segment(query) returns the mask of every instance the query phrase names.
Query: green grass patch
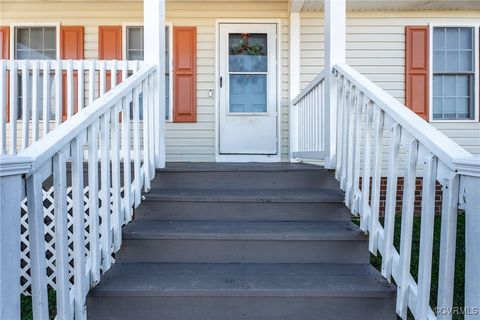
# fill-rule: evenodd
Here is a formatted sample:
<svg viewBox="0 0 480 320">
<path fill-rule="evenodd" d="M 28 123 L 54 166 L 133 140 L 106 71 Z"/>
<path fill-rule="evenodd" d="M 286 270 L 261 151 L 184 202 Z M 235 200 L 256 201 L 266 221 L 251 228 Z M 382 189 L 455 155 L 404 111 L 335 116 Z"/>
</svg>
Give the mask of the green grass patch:
<svg viewBox="0 0 480 320">
<path fill-rule="evenodd" d="M 459 213 L 457 226 L 456 257 L 454 288 L 454 298 L 453 307 L 463 308 L 464 304 L 465 264 L 465 217 L 463 213 Z M 434 229 L 432 267 L 432 279 L 430 301 L 430 305 L 434 308 L 437 304 L 438 281 L 440 246 L 441 220 L 441 216 L 435 216 Z M 421 217 L 414 217 L 413 225 L 411 267 L 410 271 L 414 279 L 418 279 L 419 252 L 420 246 L 420 239 Z M 401 217 L 397 215 L 395 223 L 394 245 L 399 253 L 400 245 Z M 381 257 L 372 255 L 370 261 L 376 269 L 381 270 Z M 463 319 L 463 315 L 454 314 L 453 319 L 458 320 Z M 352 221 L 357 224 L 359 223 L 358 218 Z M 414 319 L 410 314 L 409 319 Z M 381 221 L 383 226 L 383 217 Z"/>
</svg>

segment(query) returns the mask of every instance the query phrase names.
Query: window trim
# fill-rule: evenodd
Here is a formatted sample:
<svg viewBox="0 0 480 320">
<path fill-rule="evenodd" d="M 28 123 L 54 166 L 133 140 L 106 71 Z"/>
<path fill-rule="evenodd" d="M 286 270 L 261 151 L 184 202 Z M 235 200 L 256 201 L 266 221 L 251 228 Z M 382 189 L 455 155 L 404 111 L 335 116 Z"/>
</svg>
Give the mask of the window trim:
<svg viewBox="0 0 480 320">
<path fill-rule="evenodd" d="M 456 23 L 448 22 L 439 22 L 437 23 L 429 23 L 429 73 L 428 71 L 429 83 L 429 122 L 434 123 L 472 123 L 479 122 L 480 106 L 480 93 L 478 89 L 480 86 L 480 62 L 479 64 L 480 56 L 480 23 L 470 22 L 460 22 Z M 473 28 L 474 48 L 474 58 L 475 63 L 474 68 L 474 88 L 473 92 L 474 104 L 474 115 L 473 119 L 434 119 L 433 116 L 433 46 L 433 29 L 438 27 L 456 27 L 460 28 L 462 27 Z"/>
<path fill-rule="evenodd" d="M 60 60 L 60 32 L 61 26 L 60 22 L 14 22 L 10 24 L 10 37 L 11 41 L 10 50 L 10 56 L 12 59 L 16 59 L 15 51 L 17 44 L 16 40 L 15 33 L 17 27 L 55 27 L 56 39 L 56 60 Z"/>
<path fill-rule="evenodd" d="M 169 55 L 169 60 L 168 62 L 170 78 L 169 79 L 169 107 L 168 105 L 169 111 L 169 118 L 164 121 L 169 122 L 173 122 L 173 72 L 173 23 L 169 22 L 165 22 L 165 26 L 169 27 L 169 41 L 168 45 L 170 54 Z M 144 26 L 143 22 L 129 22 L 127 23 L 122 23 L 122 55 L 126 60 L 127 54 L 127 27 L 142 27 Z"/>
</svg>

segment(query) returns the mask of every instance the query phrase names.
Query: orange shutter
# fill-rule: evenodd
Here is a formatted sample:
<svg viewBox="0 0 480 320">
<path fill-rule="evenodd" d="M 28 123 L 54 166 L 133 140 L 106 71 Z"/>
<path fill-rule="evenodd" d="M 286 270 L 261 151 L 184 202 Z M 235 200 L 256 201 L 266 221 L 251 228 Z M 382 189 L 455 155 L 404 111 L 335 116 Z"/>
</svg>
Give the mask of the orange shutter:
<svg viewBox="0 0 480 320">
<path fill-rule="evenodd" d="M 428 26 L 406 26 L 406 52 L 405 75 L 406 105 L 421 117 L 427 121 L 429 117 L 429 41 Z"/>
<path fill-rule="evenodd" d="M 9 59 L 10 43 L 10 28 L 5 26 L 6 27 L 0 27 L 0 59 Z M 7 95 L 6 100 L 6 104 L 7 106 L 6 111 L 6 120 L 8 123 L 9 119 L 9 81 L 7 81 L 6 88 Z M 7 72 L 7 79 L 9 79 L 9 72 Z"/>
<path fill-rule="evenodd" d="M 196 27 L 174 27 L 173 34 L 173 40 L 174 44 L 173 53 L 173 108 L 174 122 L 196 122 L 197 115 L 196 104 Z"/>
<path fill-rule="evenodd" d="M 64 60 L 80 60 L 84 59 L 84 28 L 81 26 L 61 26 L 60 33 L 60 57 Z M 64 121 L 67 117 L 67 77 L 66 72 L 63 72 L 62 79 L 62 91 L 63 95 L 62 112 Z M 73 103 L 74 113 L 78 112 L 78 75 L 75 71 L 73 75 L 74 79 L 74 90 Z"/>
<path fill-rule="evenodd" d="M 98 45 L 98 58 L 101 60 L 122 60 L 122 26 L 99 26 Z M 107 72 L 106 83 L 106 91 L 110 90 L 111 86 L 111 76 L 109 72 Z M 121 80 L 121 71 L 117 75 L 117 81 L 120 82 Z"/>
</svg>

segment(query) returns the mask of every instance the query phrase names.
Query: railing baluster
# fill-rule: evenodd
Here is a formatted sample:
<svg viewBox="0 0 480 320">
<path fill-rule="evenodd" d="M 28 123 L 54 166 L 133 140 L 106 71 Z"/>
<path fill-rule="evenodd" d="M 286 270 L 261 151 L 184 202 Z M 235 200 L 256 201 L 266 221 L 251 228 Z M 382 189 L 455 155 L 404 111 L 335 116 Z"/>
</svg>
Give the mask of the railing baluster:
<svg viewBox="0 0 480 320">
<path fill-rule="evenodd" d="M 382 258 L 382 264 L 381 273 L 389 282 L 391 280 L 392 266 L 392 254 L 395 249 L 393 243 L 396 210 L 397 192 L 398 174 L 399 156 L 401 137 L 401 128 L 396 122 L 391 129 L 391 135 L 389 152 L 387 180 L 387 189 L 385 211 L 384 234 L 384 242 Z"/>
<path fill-rule="evenodd" d="M 78 108 L 77 112 L 83 109 L 84 105 L 84 97 L 85 91 L 84 86 L 85 82 L 84 73 L 84 64 L 83 60 L 78 62 L 77 81 L 77 91 L 78 91 L 77 95 L 77 100 Z"/>
<path fill-rule="evenodd" d="M 29 123 L 30 123 L 29 92 L 30 81 L 29 80 L 30 76 L 29 67 L 29 60 L 24 60 L 22 67 L 22 127 L 21 148 L 24 149 L 29 145 Z"/>
<path fill-rule="evenodd" d="M 50 63 L 48 59 L 43 62 L 43 107 L 42 105 L 43 111 L 43 137 L 48 133 L 50 129 L 51 107 L 51 96 L 50 91 L 51 87 L 50 82 Z"/>
<path fill-rule="evenodd" d="M 73 68 L 73 61 L 68 59 L 67 64 L 67 73 L 66 71 L 67 83 L 67 119 L 71 117 L 74 113 L 74 89 Z"/>
<path fill-rule="evenodd" d="M 348 119 L 350 106 L 352 102 L 352 96 L 353 96 L 351 83 L 347 82 L 345 90 L 345 95 L 343 105 L 342 116 L 341 114 L 342 120 L 342 136 L 341 149 L 342 147 L 341 156 L 342 154 L 341 160 L 340 186 L 342 190 L 345 190 L 345 186 L 347 173 L 347 159 L 348 153 L 347 155 L 348 149 L 347 151 L 348 143 Z"/>
<path fill-rule="evenodd" d="M 73 226 L 73 245 L 74 267 L 74 285 L 73 289 L 74 295 L 74 310 L 75 318 L 82 319 L 86 319 L 86 304 L 85 300 L 86 296 L 85 269 L 85 227 L 84 223 L 85 215 L 84 201 L 83 164 L 83 143 L 79 138 L 75 138 L 71 144 L 72 162 L 72 194 Z"/>
<path fill-rule="evenodd" d="M 343 76 L 339 76 L 337 83 L 337 108 L 338 112 L 337 123 L 337 129 L 336 136 L 337 134 L 336 145 L 336 152 L 337 150 L 336 156 L 335 173 L 335 177 L 339 182 L 341 179 L 342 153 L 343 133 L 343 121 L 344 105 L 346 92 L 345 81 Z"/>
<path fill-rule="evenodd" d="M 102 96 L 106 91 L 106 63 L 105 61 L 101 61 L 100 64 L 99 76 L 100 80 L 100 85 L 99 96 Z"/>
<path fill-rule="evenodd" d="M 39 70 L 38 61 L 32 61 L 32 95 L 31 99 L 32 111 L 32 142 L 36 141 L 38 140 L 39 128 L 38 100 L 39 96 L 38 88 L 39 78 Z"/>
<path fill-rule="evenodd" d="M 372 186 L 371 207 L 369 221 L 369 251 L 376 255 L 378 245 L 377 241 L 378 237 L 378 233 L 380 196 L 381 173 L 382 163 L 382 146 L 384 126 L 384 111 L 380 109 L 377 109 L 377 114 L 375 124 L 374 162 L 373 167 Z"/>
<path fill-rule="evenodd" d="M 398 288 L 397 293 L 397 313 L 401 318 L 406 320 L 408 303 L 409 283 L 411 255 L 413 224 L 413 219 L 415 195 L 416 175 L 418 152 L 418 141 L 414 139 L 409 142 L 406 158 L 407 158 L 406 168 L 404 182 L 404 187 L 402 209 L 401 234 L 400 243 L 399 271 L 400 275 L 397 284 Z"/>
<path fill-rule="evenodd" d="M 0 154 L 7 154 L 6 141 L 6 132 L 7 114 L 6 116 L 7 108 L 7 60 L 0 60 L 0 127 Z"/>
<path fill-rule="evenodd" d="M 150 168 L 149 175 L 149 181 L 153 179 L 155 175 L 155 152 L 152 150 L 155 150 L 155 127 L 156 125 L 154 120 L 154 116 L 155 112 L 154 109 L 155 104 L 154 103 L 155 77 L 151 76 L 149 78 L 149 89 L 148 93 L 149 99 L 149 104 L 146 106 L 149 110 L 149 115 L 150 115 L 148 131 L 149 137 L 149 143 L 148 147 L 151 151 L 149 153 L 150 161 L 149 170 Z"/>
<path fill-rule="evenodd" d="M 130 94 L 129 96 L 123 99 L 122 128 L 122 147 L 123 159 L 124 181 L 124 220 L 127 223 L 131 221 L 132 215 L 131 186 L 131 158 L 130 151 L 131 153 L 130 141 L 131 133 L 130 122 L 131 124 L 130 115 L 130 107 L 132 99 Z"/>
<path fill-rule="evenodd" d="M 353 187 L 354 156 L 354 143 L 355 139 L 354 135 L 355 115 L 355 110 L 358 103 L 359 97 L 358 98 L 359 92 L 355 86 L 352 91 L 350 103 L 347 111 L 348 115 L 347 146 L 347 161 L 346 163 L 347 171 L 345 191 L 346 198 L 345 199 L 346 205 L 353 211 L 353 197 L 352 193 Z"/>
<path fill-rule="evenodd" d="M 140 142 L 140 132 L 139 107 L 139 94 L 134 92 L 133 97 L 133 126 L 134 148 L 134 189 L 135 193 L 134 197 L 135 201 L 135 209 L 139 206 L 141 199 L 141 186 L 142 184 L 140 170 L 141 151 Z M 144 84 L 142 82 L 142 89 L 144 88 Z M 142 100 L 145 101 L 145 99 Z"/>
<path fill-rule="evenodd" d="M 46 269 L 45 252 L 44 223 L 43 200 L 43 194 L 42 181 L 38 173 L 27 178 L 27 193 L 28 215 L 29 246 L 30 252 L 31 291 L 32 297 L 33 319 L 49 320 L 48 306 L 47 283 Z"/>
<path fill-rule="evenodd" d="M 437 158 L 430 154 L 425 161 L 425 166 L 423 172 L 422 197 L 420 248 L 418 270 L 417 314 L 417 318 L 422 319 L 427 318 L 429 308 L 431 280 L 432 258 L 435 210 L 435 197 L 437 170 Z"/>
<path fill-rule="evenodd" d="M 452 172 L 449 178 L 443 181 L 442 190 L 441 234 L 440 245 L 440 257 L 438 285 L 438 297 L 437 306 L 438 310 L 450 310 L 453 304 L 455 265 L 457 226 L 458 205 L 459 197 L 459 176 Z M 447 312 L 443 312 L 438 315 L 438 320 L 450 320 L 453 316 Z"/>
<path fill-rule="evenodd" d="M 365 111 L 366 125 L 364 139 L 364 169 L 362 179 L 362 195 L 360 217 L 360 227 L 363 231 L 367 231 L 368 227 L 368 222 L 370 218 L 370 190 L 371 168 L 371 137 L 373 121 L 373 113 L 374 105 L 372 101 L 369 101 L 365 107 Z"/>
<path fill-rule="evenodd" d="M 94 102 L 96 96 L 95 93 L 95 81 L 96 67 L 95 69 L 96 62 L 95 60 L 91 60 L 89 64 L 89 73 L 88 88 L 89 93 L 88 98 L 89 96 L 89 104 L 93 103 L 93 100 Z"/>
<path fill-rule="evenodd" d="M 101 190 L 100 194 L 101 202 L 100 214 L 101 220 L 101 229 L 100 227 L 101 237 L 100 241 L 102 245 L 101 252 L 102 250 L 102 268 L 103 274 L 111 268 L 111 246 L 112 242 L 110 208 L 110 129 L 110 113 L 108 112 L 102 116 L 101 121 Z"/>
<path fill-rule="evenodd" d="M 148 105 L 150 104 L 149 92 L 149 88 L 148 79 L 143 82 L 143 140 L 143 152 L 144 150 L 143 159 L 144 185 L 144 188 L 147 193 L 150 189 L 150 182 L 149 178 L 150 168 L 150 156 L 151 150 L 149 149 L 150 143 L 149 129 L 151 116 L 150 117 L 149 109 Z"/>
<path fill-rule="evenodd" d="M 91 278 L 91 286 L 93 286 L 100 281 L 100 276 L 101 254 L 99 240 L 99 199 L 97 195 L 99 193 L 98 172 L 98 129 L 99 123 L 95 121 L 88 129 L 88 175 L 89 198 L 90 244 L 90 254 L 91 258 L 90 262 Z"/>
<path fill-rule="evenodd" d="M 110 72 L 111 76 L 111 80 L 110 89 L 112 89 L 116 87 L 117 83 L 117 62 L 118 61 L 114 60 L 110 62 L 111 66 L 111 70 Z"/>
<path fill-rule="evenodd" d="M 68 232 L 67 217 L 68 213 L 67 204 L 67 185 L 66 160 L 65 151 L 56 154 L 53 159 L 54 212 L 55 216 L 55 255 L 56 257 L 55 266 L 57 309 L 57 319 L 72 319 L 72 311 L 70 308 L 70 292 L 68 242 Z"/>
<path fill-rule="evenodd" d="M 111 142 L 112 146 L 111 150 L 112 158 L 112 192 L 113 200 L 112 215 L 113 233 L 114 253 L 120 249 L 121 241 L 121 228 L 123 224 L 123 216 L 121 212 L 120 178 L 120 155 L 119 138 L 120 140 L 119 131 L 119 111 L 121 108 L 121 101 L 120 101 L 111 109 L 112 130 Z"/>
<path fill-rule="evenodd" d="M 10 99 L 10 114 L 9 118 L 10 124 L 9 128 L 10 138 L 10 155 L 17 155 L 17 129 L 18 107 L 19 109 L 18 103 L 18 99 L 14 97 L 18 97 L 18 69 L 17 60 L 15 60 L 10 62 L 10 95 L 9 93 Z"/>
<path fill-rule="evenodd" d="M 63 113 L 62 112 L 62 104 L 63 100 L 62 91 L 62 82 L 63 76 L 62 65 L 61 61 L 56 61 L 55 80 L 55 126 L 59 126 L 62 122 Z"/>
</svg>

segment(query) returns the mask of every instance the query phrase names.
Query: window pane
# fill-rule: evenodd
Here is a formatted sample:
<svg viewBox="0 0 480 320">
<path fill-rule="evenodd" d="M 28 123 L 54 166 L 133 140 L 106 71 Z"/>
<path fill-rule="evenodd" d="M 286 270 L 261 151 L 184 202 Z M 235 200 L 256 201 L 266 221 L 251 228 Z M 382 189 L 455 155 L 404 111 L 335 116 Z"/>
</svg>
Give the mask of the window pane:
<svg viewBox="0 0 480 320">
<path fill-rule="evenodd" d="M 43 28 L 31 28 L 30 33 L 30 40 L 29 47 L 32 49 L 38 49 L 42 50 L 44 49 L 43 40 Z"/>
<path fill-rule="evenodd" d="M 473 49 L 473 32 L 472 28 L 460 28 L 459 33 L 459 45 L 460 49 Z"/>
<path fill-rule="evenodd" d="M 459 47 L 459 33 L 458 28 L 446 28 L 446 48 L 449 49 L 458 49 Z"/>
<path fill-rule="evenodd" d="M 230 101 L 229 112 L 245 112 L 249 113 L 262 112 L 267 112 L 267 105 L 266 84 L 267 80 L 266 75 L 230 75 Z"/>
<path fill-rule="evenodd" d="M 473 72 L 474 71 L 473 64 L 473 58 L 472 51 L 468 50 L 470 51 L 460 51 L 459 54 L 459 71 L 467 72 L 469 71 Z"/>
<path fill-rule="evenodd" d="M 44 46 L 45 49 L 55 50 L 56 46 L 56 28 L 54 27 L 44 28 L 45 31 L 44 36 L 45 41 Z"/>
<path fill-rule="evenodd" d="M 433 42 L 433 48 L 436 49 L 440 49 L 444 50 L 445 48 L 445 28 L 434 28 L 434 30 L 433 35 L 434 33 Z"/>
<path fill-rule="evenodd" d="M 128 29 L 128 49 L 134 49 L 139 50 L 143 49 L 143 33 L 142 28 L 138 27 L 131 27 L 129 28 Z"/>
<path fill-rule="evenodd" d="M 433 56 L 433 71 L 436 72 L 441 72 L 445 71 L 445 51 L 434 51 Z"/>
<path fill-rule="evenodd" d="M 262 34 L 237 33 L 229 35 L 229 72 L 267 72 L 268 68 L 267 57 L 267 34 Z"/>
<path fill-rule="evenodd" d="M 27 28 L 17 28 L 17 50 L 24 49 L 24 50 L 29 48 L 29 29 Z"/>
</svg>

